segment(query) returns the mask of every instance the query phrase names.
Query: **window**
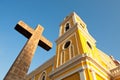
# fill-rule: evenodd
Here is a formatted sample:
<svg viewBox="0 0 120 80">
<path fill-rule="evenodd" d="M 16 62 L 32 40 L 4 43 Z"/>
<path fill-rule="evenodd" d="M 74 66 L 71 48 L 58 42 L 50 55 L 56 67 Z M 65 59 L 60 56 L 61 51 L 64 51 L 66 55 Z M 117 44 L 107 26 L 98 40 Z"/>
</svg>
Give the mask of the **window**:
<svg viewBox="0 0 120 80">
<path fill-rule="evenodd" d="M 91 50 L 92 48 L 91 44 L 87 41 L 87 45 L 88 45 Z"/>
<path fill-rule="evenodd" d="M 45 76 L 44 77 L 43 75 L 42 80 L 45 80 Z"/>
<path fill-rule="evenodd" d="M 70 41 L 67 41 L 64 46 L 64 49 L 68 48 L 70 45 Z"/>
<path fill-rule="evenodd" d="M 70 27 L 69 23 L 67 23 L 65 27 L 65 31 L 68 31 Z"/>
<path fill-rule="evenodd" d="M 47 73 L 43 72 L 40 77 L 39 80 L 46 80 L 46 74 Z"/>
</svg>

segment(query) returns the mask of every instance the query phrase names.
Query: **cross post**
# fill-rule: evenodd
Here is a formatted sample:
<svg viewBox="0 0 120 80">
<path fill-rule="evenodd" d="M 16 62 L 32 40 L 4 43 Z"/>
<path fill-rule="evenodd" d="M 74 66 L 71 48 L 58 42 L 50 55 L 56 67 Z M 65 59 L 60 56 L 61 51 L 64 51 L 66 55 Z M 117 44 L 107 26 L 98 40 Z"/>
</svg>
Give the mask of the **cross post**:
<svg viewBox="0 0 120 80">
<path fill-rule="evenodd" d="M 5 80 L 24 80 L 26 76 L 31 63 L 33 57 L 35 52 L 38 45 L 42 47 L 43 48 L 48 51 L 49 50 L 52 48 L 52 43 L 43 36 L 42 37 L 42 33 L 44 29 L 41 25 L 38 25 L 35 30 L 31 28 L 26 24 L 22 21 L 19 21 L 17 25 L 16 24 L 15 29 L 26 37 L 28 38 L 28 40 L 23 48 L 14 62 L 6 75 L 4 79 Z"/>
</svg>

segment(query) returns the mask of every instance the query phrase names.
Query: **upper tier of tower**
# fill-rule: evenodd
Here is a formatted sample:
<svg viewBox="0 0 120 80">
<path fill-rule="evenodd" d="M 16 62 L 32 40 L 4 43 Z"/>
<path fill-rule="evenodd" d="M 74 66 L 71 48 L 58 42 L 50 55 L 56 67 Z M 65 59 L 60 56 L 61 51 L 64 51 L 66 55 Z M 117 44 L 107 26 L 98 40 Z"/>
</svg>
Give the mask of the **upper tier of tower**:
<svg viewBox="0 0 120 80">
<path fill-rule="evenodd" d="M 65 17 L 63 21 L 60 25 L 60 31 L 59 36 L 63 35 L 65 33 L 71 28 L 75 26 L 77 24 L 81 25 L 84 31 L 87 32 L 88 32 L 87 27 L 83 20 L 74 12 L 72 12 L 69 16 Z"/>
</svg>

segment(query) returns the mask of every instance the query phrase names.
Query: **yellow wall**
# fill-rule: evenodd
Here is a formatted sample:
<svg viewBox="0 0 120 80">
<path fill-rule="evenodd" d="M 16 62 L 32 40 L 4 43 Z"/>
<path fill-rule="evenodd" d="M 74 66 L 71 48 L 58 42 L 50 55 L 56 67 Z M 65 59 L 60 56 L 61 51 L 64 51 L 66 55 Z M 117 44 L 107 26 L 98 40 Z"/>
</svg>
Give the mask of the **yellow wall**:
<svg viewBox="0 0 120 80">
<path fill-rule="evenodd" d="M 80 78 L 79 73 L 75 73 L 71 75 L 61 80 L 80 80 Z"/>
<path fill-rule="evenodd" d="M 46 73 L 46 80 L 50 80 L 50 78 L 48 76 L 49 74 L 52 70 L 53 66 L 50 66 L 44 70 L 40 71 L 42 72 L 37 71 L 40 73 L 35 74 L 37 73 L 35 73 L 26 80 L 33 80 L 32 78 L 33 78 L 34 75 L 34 80 L 38 80 L 40 80 L 41 77 L 44 72 Z"/>
</svg>

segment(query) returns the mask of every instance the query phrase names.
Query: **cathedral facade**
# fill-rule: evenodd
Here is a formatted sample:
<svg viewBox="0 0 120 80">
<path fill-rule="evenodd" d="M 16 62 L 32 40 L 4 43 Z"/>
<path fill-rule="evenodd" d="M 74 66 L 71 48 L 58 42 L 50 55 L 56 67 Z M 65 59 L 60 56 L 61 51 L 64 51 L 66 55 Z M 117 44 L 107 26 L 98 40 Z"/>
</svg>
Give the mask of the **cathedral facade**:
<svg viewBox="0 0 120 80">
<path fill-rule="evenodd" d="M 100 50 L 96 47 L 96 41 L 89 33 L 86 25 L 78 15 L 74 12 L 73 12 L 63 20 L 63 21 L 60 25 L 59 36 L 57 40 L 56 41 L 56 53 L 54 57 L 53 57 L 42 65 L 26 76 L 26 80 L 120 80 L 120 62 L 116 60 L 111 56 L 109 56 Z"/>
</svg>

